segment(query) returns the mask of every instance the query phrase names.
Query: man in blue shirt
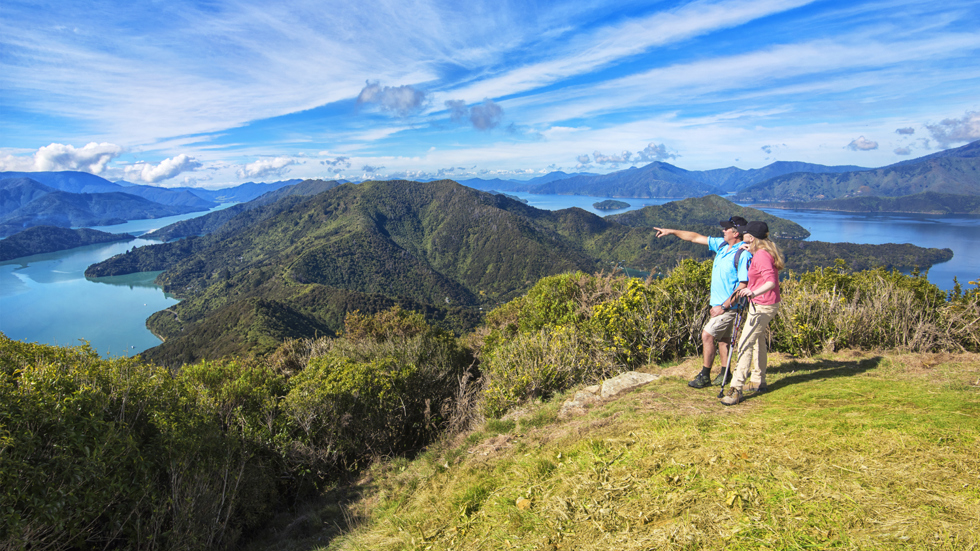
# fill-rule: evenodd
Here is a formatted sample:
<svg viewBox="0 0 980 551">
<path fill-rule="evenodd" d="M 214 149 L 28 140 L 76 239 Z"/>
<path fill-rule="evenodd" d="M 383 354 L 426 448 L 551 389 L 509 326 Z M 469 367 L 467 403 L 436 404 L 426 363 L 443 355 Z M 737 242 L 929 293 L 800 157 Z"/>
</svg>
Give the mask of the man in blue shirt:
<svg viewBox="0 0 980 551">
<path fill-rule="evenodd" d="M 746 287 L 748 279 L 748 267 L 752 255 L 747 251 L 738 253 L 742 240 L 742 235 L 736 226 L 746 226 L 747 222 L 743 217 L 734 216 L 719 223 L 723 229 L 723 237 L 708 237 L 695 232 L 654 227 L 658 238 L 668 235 L 674 235 L 683 240 L 708 246 L 710 250 L 716 253 L 713 263 L 709 302 L 710 306 L 709 318 L 702 331 L 703 355 L 703 368 L 696 378 L 688 383 L 692 388 L 702 388 L 712 385 L 710 374 L 716 352 L 720 353 L 720 360 L 722 367 L 726 364 L 729 352 L 727 343 L 731 340 L 736 315 L 734 310 L 729 309 L 735 291 Z"/>
</svg>

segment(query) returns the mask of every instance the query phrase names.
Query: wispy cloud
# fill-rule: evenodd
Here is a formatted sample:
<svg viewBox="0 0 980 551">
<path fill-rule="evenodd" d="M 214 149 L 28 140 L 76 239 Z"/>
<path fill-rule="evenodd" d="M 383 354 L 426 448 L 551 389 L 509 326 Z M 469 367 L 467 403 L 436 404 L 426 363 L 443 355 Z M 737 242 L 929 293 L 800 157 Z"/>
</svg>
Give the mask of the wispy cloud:
<svg viewBox="0 0 980 551">
<path fill-rule="evenodd" d="M 453 4 L 435 1 L 360 3 L 313 0 L 217 0 L 203 4 L 189 0 L 150 4 L 107 0 L 98 6 L 69 2 L 52 11 L 30 2 L 8 2 L 0 19 L 0 168 L 38 170 L 41 166 L 128 176 L 148 183 L 182 179 L 216 184 L 293 174 L 334 176 L 357 167 L 388 167 L 371 173 L 519 174 L 585 162 L 603 171 L 628 163 L 681 160 L 690 168 L 713 168 L 738 162 L 760 164 L 772 156 L 832 164 L 885 163 L 928 147 L 920 134 L 944 148 L 977 138 L 980 37 L 974 30 L 980 7 L 974 3 L 921 4 L 910 0 L 860 0 L 846 4 L 805 0 L 675 0 L 653 4 L 573 0 L 561 3 L 511 3 L 483 0 Z M 878 149 L 860 148 L 859 135 Z"/>
<path fill-rule="evenodd" d="M 710 32 L 739 25 L 751 20 L 781 12 L 811 3 L 813 0 L 745 0 L 732 2 L 693 2 L 676 8 L 660 11 L 579 34 L 554 50 L 550 59 L 510 69 L 497 76 L 454 90 L 454 94 L 465 98 L 484 97 L 499 97 L 531 91 L 579 75 L 584 74 L 643 53 L 654 47 L 669 44 Z"/>
</svg>

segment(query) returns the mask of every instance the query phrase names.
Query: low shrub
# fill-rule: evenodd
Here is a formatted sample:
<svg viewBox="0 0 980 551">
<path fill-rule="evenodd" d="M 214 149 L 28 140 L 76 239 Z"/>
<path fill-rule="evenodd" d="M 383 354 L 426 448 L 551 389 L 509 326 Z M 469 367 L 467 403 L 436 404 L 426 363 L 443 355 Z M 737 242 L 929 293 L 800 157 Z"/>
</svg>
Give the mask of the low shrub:
<svg viewBox="0 0 980 551">
<path fill-rule="evenodd" d="M 237 430 L 229 430 L 215 403 L 209 404 L 166 370 L 125 358 L 104 361 L 89 346 L 62 348 L 17 342 L 1 336 L 0 345 L 0 549 L 45 549 L 101 547 L 139 549 L 194 549 L 219 548 L 234 544 L 239 533 L 262 518 L 263 509 L 274 504 L 275 474 L 257 463 L 256 447 Z"/>
<path fill-rule="evenodd" d="M 481 335 L 480 360 L 484 376 L 481 409 L 486 415 L 499 415 L 522 401 L 559 392 L 579 383 L 592 383 L 610 374 L 700 353 L 702 328 L 706 320 L 712 261 L 700 262 L 686 259 L 663 278 L 642 280 L 616 275 L 567 274 L 542 279 L 528 294 L 489 313 Z M 980 288 L 945 293 L 916 271 L 909 275 L 881 268 L 854 272 L 840 259 L 834 266 L 797 275 L 790 272 L 781 282 L 782 300 L 777 317 L 770 324 L 769 349 L 803 356 L 839 347 L 884 348 L 913 351 L 974 351 L 980 349 Z"/>
<path fill-rule="evenodd" d="M 284 410 L 298 430 L 295 452 L 302 457 L 304 463 L 319 469 L 318 476 L 327 476 L 332 470 L 356 468 L 372 457 L 396 454 L 422 445 L 444 426 L 460 381 L 473 359 L 452 334 L 426 325 L 418 314 L 387 312 L 368 319 L 358 314 L 348 315 L 344 338 L 321 341 L 305 368 L 291 379 L 289 392 L 283 403 Z"/>
</svg>

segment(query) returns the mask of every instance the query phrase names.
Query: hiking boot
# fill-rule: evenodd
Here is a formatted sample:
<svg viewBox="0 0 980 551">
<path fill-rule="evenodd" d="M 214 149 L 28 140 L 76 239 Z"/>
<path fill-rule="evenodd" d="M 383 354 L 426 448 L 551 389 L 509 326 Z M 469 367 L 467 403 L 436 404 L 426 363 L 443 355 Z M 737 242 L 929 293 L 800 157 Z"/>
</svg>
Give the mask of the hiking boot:
<svg viewBox="0 0 980 551">
<path fill-rule="evenodd" d="M 710 374 L 706 374 L 702 372 L 698 374 L 696 378 L 688 383 L 688 386 L 694 388 L 699 389 L 707 387 L 711 385 L 711 381 Z"/>
<path fill-rule="evenodd" d="M 745 394 L 751 394 L 755 395 L 762 394 L 767 392 L 767 385 L 764 383 L 760 384 L 752 384 L 745 388 Z"/>
<path fill-rule="evenodd" d="M 721 402 L 724 405 L 729 406 L 738 404 L 741 400 L 742 396 L 742 389 L 731 389 L 730 394 L 722 399 Z"/>
<path fill-rule="evenodd" d="M 724 376 L 725 371 L 721 371 L 723 372 L 716 376 L 712 383 L 713 386 L 719 386 L 723 387 L 729 384 L 733 378 L 733 373 L 729 371 L 727 377 L 723 383 L 722 379 Z"/>
</svg>

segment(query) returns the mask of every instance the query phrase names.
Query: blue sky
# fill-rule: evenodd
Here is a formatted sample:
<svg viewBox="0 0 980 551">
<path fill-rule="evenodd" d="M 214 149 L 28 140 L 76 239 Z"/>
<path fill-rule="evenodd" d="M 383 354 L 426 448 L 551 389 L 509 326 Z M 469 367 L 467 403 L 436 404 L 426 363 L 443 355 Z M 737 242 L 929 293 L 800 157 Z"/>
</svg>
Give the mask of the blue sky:
<svg viewBox="0 0 980 551">
<path fill-rule="evenodd" d="M 661 160 L 693 171 L 726 167 L 757 168 L 778 160 L 877 167 L 980 140 L 980 2 L 751 0 L 675 2 L 585 1 L 351 1 L 261 0 L 74 1 L 70 2 L 4 0 L 0 9 L 0 170 L 84 170 L 111 179 L 166 186 L 221 186 L 293 178 L 528 178 L 556 170 L 604 173 Z"/>
</svg>

